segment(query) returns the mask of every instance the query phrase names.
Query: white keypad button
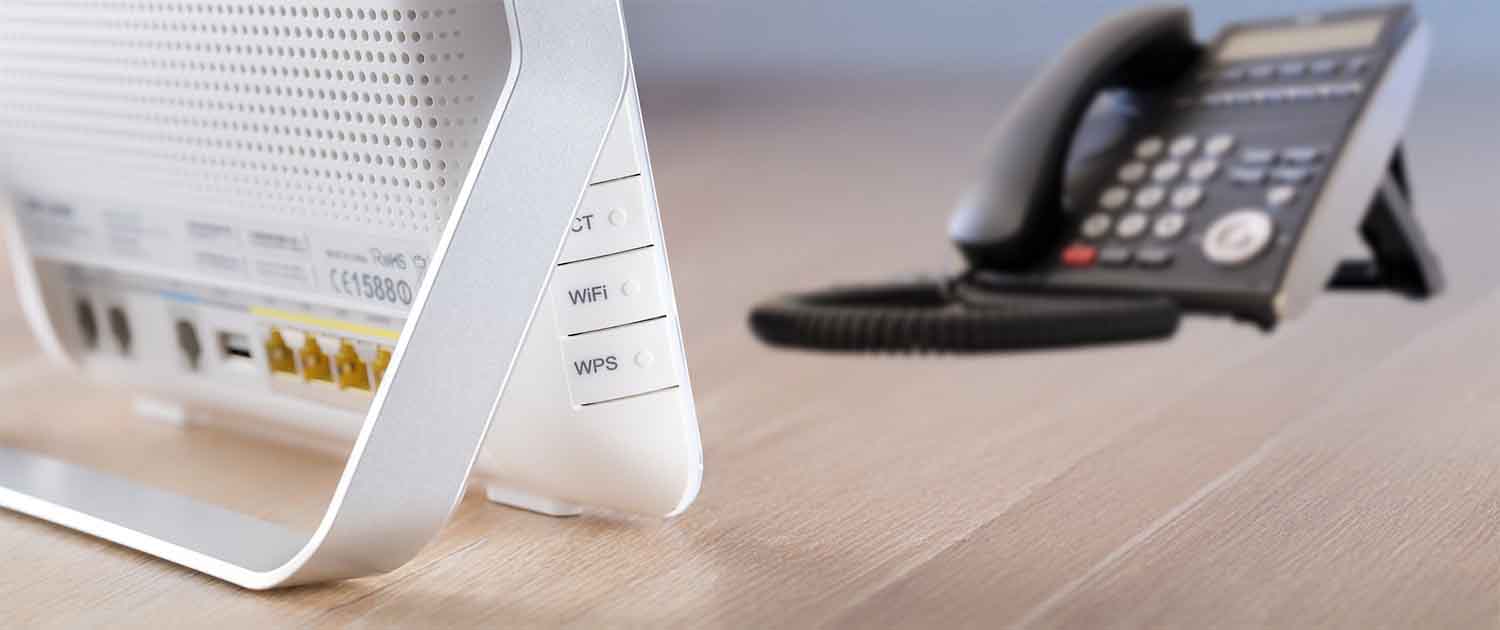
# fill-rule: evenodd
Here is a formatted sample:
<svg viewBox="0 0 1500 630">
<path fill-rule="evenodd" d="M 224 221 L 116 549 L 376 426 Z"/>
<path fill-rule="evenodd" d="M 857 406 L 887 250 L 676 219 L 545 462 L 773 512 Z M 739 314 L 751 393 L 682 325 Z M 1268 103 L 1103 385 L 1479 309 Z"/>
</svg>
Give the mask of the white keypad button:
<svg viewBox="0 0 1500 630">
<path fill-rule="evenodd" d="M 1120 238 L 1131 239 L 1138 237 L 1144 232 L 1148 224 L 1149 219 L 1145 214 L 1139 213 L 1130 213 L 1123 217 L 1116 226 L 1116 233 Z"/>
<path fill-rule="evenodd" d="M 1291 186 L 1275 186 L 1268 190 L 1266 196 L 1268 205 L 1275 207 L 1284 207 L 1296 200 L 1298 194 L 1296 188 Z"/>
<path fill-rule="evenodd" d="M 1188 168 L 1188 178 L 1196 182 L 1204 182 L 1212 179 L 1217 173 L 1219 169 L 1219 161 L 1212 159 L 1203 159 L 1192 162 Z"/>
<path fill-rule="evenodd" d="M 617 253 L 652 244 L 651 226 L 649 222 L 642 179 L 638 176 L 590 186 L 566 236 L 559 261 L 563 263 Z"/>
<path fill-rule="evenodd" d="M 655 249 L 642 249 L 622 254 L 559 266 L 554 273 L 549 290 L 559 326 L 563 334 L 575 334 L 635 322 L 666 314 L 659 279 Z"/>
<path fill-rule="evenodd" d="M 1166 192 L 1164 188 L 1157 186 L 1152 186 L 1142 189 L 1135 195 L 1134 202 L 1136 207 L 1144 210 L 1154 208 L 1160 205 L 1164 200 L 1166 196 Z"/>
<path fill-rule="evenodd" d="M 1109 188 L 1102 193 L 1099 202 L 1100 207 L 1106 210 L 1116 210 L 1122 207 L 1129 202 L 1131 194 L 1129 189 L 1117 186 Z"/>
<path fill-rule="evenodd" d="M 1182 168 L 1182 163 L 1175 161 L 1167 161 L 1158 164 L 1152 171 L 1152 177 L 1154 181 L 1161 183 L 1167 183 L 1175 179 L 1181 174 Z"/>
<path fill-rule="evenodd" d="M 1196 151 L 1199 145 L 1199 141 L 1197 137 L 1189 135 L 1184 135 L 1175 138 L 1169 148 L 1169 153 L 1172 157 L 1183 158 L 1190 156 Z"/>
<path fill-rule="evenodd" d="M 1101 213 L 1096 213 L 1089 216 L 1080 226 L 1080 233 L 1084 238 L 1091 239 L 1098 239 L 1108 234 L 1109 230 L 1112 225 L 1112 221 L 1109 215 Z"/>
<path fill-rule="evenodd" d="M 1187 224 L 1187 220 L 1184 214 L 1177 212 L 1173 212 L 1164 214 L 1157 218 L 1153 226 L 1153 234 L 1156 238 L 1165 240 L 1174 239 L 1182 234 Z"/>
<path fill-rule="evenodd" d="M 1140 182 L 1146 175 L 1148 171 L 1148 167 L 1145 163 L 1137 161 L 1133 161 L 1122 166 L 1118 172 L 1118 177 L 1121 182 L 1132 184 Z"/>
<path fill-rule="evenodd" d="M 1204 197 L 1204 191 L 1201 187 L 1189 185 L 1180 187 L 1173 191 L 1171 199 L 1171 205 L 1175 208 L 1181 210 L 1188 210 L 1197 207 Z"/>
<path fill-rule="evenodd" d="M 1232 134 L 1222 133 L 1213 136 L 1208 139 L 1204 146 L 1204 153 L 1210 157 L 1219 157 L 1226 154 L 1236 146 L 1236 139 Z"/>
<path fill-rule="evenodd" d="M 578 405 L 588 405 L 656 391 L 677 385 L 679 381 L 671 358 L 673 340 L 667 319 L 660 319 L 614 329 L 564 338 L 563 343 L 564 367 L 573 402 Z"/>
<path fill-rule="evenodd" d="M 1202 248 L 1205 257 L 1212 263 L 1223 266 L 1235 266 L 1247 263 L 1266 250 L 1272 241 L 1275 229 L 1271 219 L 1262 209 L 1248 208 L 1235 211 L 1223 216 L 1210 226 L 1203 239 Z"/>
<path fill-rule="evenodd" d="M 1159 137 L 1152 136 L 1142 140 L 1135 146 L 1134 153 L 1137 158 L 1145 160 L 1153 159 L 1161 154 L 1165 148 L 1165 141 Z"/>
</svg>

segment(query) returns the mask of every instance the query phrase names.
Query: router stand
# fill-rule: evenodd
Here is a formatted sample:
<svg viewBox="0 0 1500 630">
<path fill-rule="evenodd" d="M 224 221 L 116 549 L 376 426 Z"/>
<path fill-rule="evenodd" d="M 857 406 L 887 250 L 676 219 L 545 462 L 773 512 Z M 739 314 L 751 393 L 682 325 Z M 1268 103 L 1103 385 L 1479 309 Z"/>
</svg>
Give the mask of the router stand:
<svg viewBox="0 0 1500 630">
<path fill-rule="evenodd" d="M 508 0 L 512 53 L 511 77 L 404 330 L 389 371 L 372 404 L 326 514 L 315 532 L 297 532 L 239 513 L 36 454 L 0 447 L 0 505 L 145 552 L 254 590 L 383 573 L 405 564 L 436 535 L 461 497 L 472 466 L 558 256 L 562 242 L 625 93 L 629 54 L 618 0 Z"/>
</svg>

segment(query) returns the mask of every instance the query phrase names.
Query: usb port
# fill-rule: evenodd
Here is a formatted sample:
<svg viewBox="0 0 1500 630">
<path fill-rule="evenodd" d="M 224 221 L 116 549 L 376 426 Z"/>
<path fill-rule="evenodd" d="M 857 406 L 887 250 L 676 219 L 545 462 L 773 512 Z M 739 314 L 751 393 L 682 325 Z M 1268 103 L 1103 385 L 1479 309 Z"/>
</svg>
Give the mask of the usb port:
<svg viewBox="0 0 1500 630">
<path fill-rule="evenodd" d="M 233 332 L 221 331 L 217 337 L 221 357 L 227 361 L 237 361 L 241 360 L 248 361 L 253 359 L 252 342 L 248 335 Z"/>
</svg>

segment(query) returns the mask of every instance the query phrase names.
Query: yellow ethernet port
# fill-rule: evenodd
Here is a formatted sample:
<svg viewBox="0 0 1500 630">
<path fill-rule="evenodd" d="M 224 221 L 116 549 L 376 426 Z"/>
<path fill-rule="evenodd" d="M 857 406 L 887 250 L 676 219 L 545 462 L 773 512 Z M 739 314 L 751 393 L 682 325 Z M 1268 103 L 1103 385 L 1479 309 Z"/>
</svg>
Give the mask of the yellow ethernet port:
<svg viewBox="0 0 1500 630">
<path fill-rule="evenodd" d="M 369 375 L 366 364 L 362 361 L 353 345 L 347 341 L 342 341 L 335 360 L 338 376 L 338 385 L 340 389 L 355 389 L 367 391 L 371 389 Z"/>
<path fill-rule="evenodd" d="M 297 368 L 294 351 L 286 342 L 279 330 L 273 328 L 265 344 L 266 354 L 269 367 L 272 373 L 290 374 L 294 376 L 297 372 Z"/>
<path fill-rule="evenodd" d="M 372 365 L 374 384 L 378 387 L 383 380 L 385 373 L 388 368 L 392 358 L 392 350 L 383 346 L 378 348 Z"/>
<path fill-rule="evenodd" d="M 332 383 L 334 381 L 330 358 L 323 352 L 315 337 L 308 334 L 304 343 L 299 352 L 304 380 L 309 382 L 314 381 L 319 381 Z"/>
</svg>

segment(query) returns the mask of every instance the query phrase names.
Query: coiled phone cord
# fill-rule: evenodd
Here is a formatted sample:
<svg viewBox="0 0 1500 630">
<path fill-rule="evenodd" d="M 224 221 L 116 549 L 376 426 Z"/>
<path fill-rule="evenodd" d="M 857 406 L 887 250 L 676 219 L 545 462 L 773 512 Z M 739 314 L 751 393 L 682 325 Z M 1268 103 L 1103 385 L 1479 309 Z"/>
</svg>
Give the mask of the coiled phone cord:
<svg viewBox="0 0 1500 630">
<path fill-rule="evenodd" d="M 918 281 L 880 285 L 844 287 L 786 296 L 763 303 L 752 310 L 749 325 L 761 341 L 776 346 L 824 350 L 900 352 L 973 352 L 1034 349 L 1161 338 L 1173 335 L 1180 319 L 1180 308 L 1164 297 L 1038 293 L 1006 286 L 982 274 L 970 274 L 952 280 Z"/>
</svg>

